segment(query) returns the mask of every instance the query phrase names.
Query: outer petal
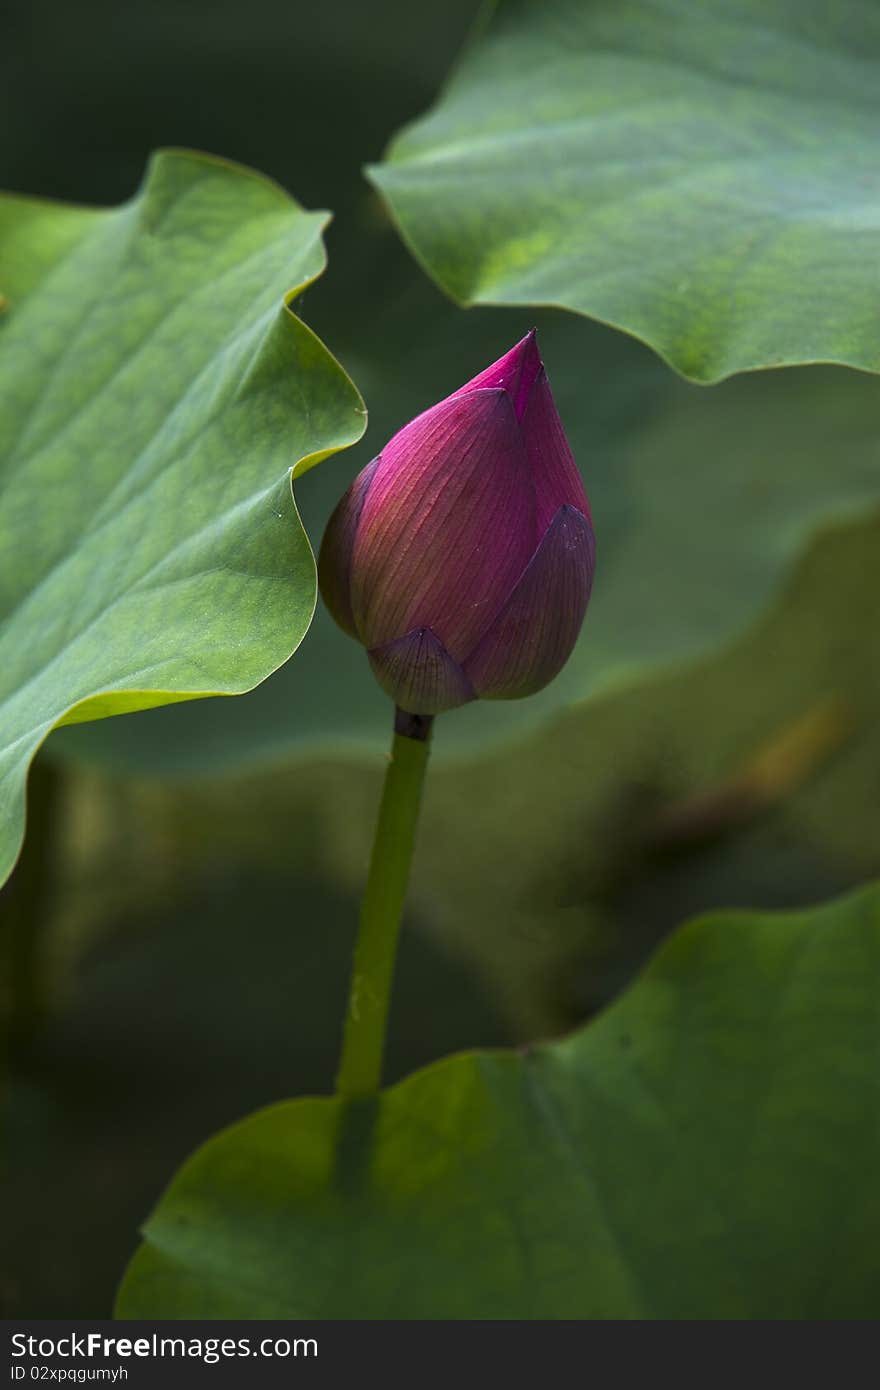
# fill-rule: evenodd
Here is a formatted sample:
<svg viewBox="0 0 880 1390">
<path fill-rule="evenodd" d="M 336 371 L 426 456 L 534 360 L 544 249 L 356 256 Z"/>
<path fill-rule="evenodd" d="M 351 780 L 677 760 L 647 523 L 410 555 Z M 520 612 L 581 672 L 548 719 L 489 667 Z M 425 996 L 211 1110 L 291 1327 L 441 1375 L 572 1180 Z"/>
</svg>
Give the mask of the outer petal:
<svg viewBox="0 0 880 1390">
<path fill-rule="evenodd" d="M 366 646 L 375 648 L 418 627 L 429 627 L 456 661 L 471 650 L 503 605 L 539 540 L 534 521 L 534 490 L 524 445 L 509 397 L 502 389 L 476 391 L 446 399 L 401 430 L 383 451 L 357 526 L 352 568 L 352 608 L 355 624 Z"/>
<path fill-rule="evenodd" d="M 554 402 L 546 374 L 542 368 L 534 382 L 522 420 L 522 430 L 534 482 L 538 525 L 538 534 L 542 535 L 562 505 L 574 507 L 590 520 L 591 514 L 582 479 L 575 462 Z"/>
<path fill-rule="evenodd" d="M 559 510 L 509 600 L 471 655 L 462 664 L 479 698 L 516 698 L 534 693 L 550 682 L 566 662 L 580 631 L 592 585 L 595 555 L 595 544 L 591 522 L 574 507 L 564 506 Z"/>
<path fill-rule="evenodd" d="M 420 627 L 368 653 L 371 667 L 380 685 L 400 708 L 412 714 L 434 715 L 456 707 L 475 698 L 473 689 L 460 667 L 450 656 L 443 645 L 428 627 Z"/>
<path fill-rule="evenodd" d="M 357 638 L 358 634 L 351 606 L 351 568 L 355 536 L 366 497 L 374 477 L 379 460 L 377 457 L 359 473 L 343 496 L 330 518 L 323 537 L 318 558 L 318 577 L 320 592 L 331 614 L 337 623 L 348 635 Z"/>
<path fill-rule="evenodd" d="M 527 335 L 502 357 L 454 393 L 458 395 L 482 388 L 503 388 L 511 398 L 517 420 L 522 420 L 534 382 L 543 369 L 536 341 L 536 330 L 532 329 Z"/>
</svg>

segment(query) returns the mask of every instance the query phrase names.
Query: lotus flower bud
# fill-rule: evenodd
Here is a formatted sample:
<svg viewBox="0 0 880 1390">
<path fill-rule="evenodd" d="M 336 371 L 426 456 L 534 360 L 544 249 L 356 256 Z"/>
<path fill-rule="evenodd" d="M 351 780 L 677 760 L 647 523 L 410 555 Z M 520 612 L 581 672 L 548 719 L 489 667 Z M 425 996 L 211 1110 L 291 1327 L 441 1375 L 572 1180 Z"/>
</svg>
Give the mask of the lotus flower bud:
<svg viewBox="0 0 880 1390">
<path fill-rule="evenodd" d="M 352 483 L 328 523 L 317 565 L 322 595 L 337 623 L 365 646 L 376 679 L 401 710 L 431 717 L 477 698 L 506 699 L 529 695 L 544 687 L 564 666 L 579 633 L 591 591 L 595 549 L 589 504 L 552 397 L 533 331 L 498 361 L 460 389 L 404 426 Z"/>
</svg>

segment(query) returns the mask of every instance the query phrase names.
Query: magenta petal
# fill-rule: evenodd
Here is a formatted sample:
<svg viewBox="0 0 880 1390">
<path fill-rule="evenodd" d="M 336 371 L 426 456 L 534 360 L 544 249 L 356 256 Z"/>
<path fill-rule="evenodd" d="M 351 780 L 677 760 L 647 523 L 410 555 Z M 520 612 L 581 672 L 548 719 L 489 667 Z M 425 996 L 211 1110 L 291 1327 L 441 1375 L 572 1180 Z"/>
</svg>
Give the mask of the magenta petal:
<svg viewBox="0 0 880 1390">
<path fill-rule="evenodd" d="M 458 395 L 478 389 L 493 388 L 503 388 L 511 398 L 517 420 L 522 420 L 534 382 L 543 369 L 536 341 L 536 330 L 533 329 L 506 354 L 453 394 Z"/>
<path fill-rule="evenodd" d="M 447 711 L 474 699 L 474 691 L 461 668 L 429 628 L 421 627 L 367 653 L 371 667 L 380 685 L 399 707 L 411 714 L 432 715 Z"/>
<path fill-rule="evenodd" d="M 365 500 L 380 460 L 376 458 L 359 473 L 343 496 L 330 518 L 322 540 L 318 560 L 318 578 L 321 595 L 331 614 L 340 627 L 352 637 L 357 638 L 358 634 L 351 603 L 351 568 L 355 536 Z"/>
<path fill-rule="evenodd" d="M 559 509 L 541 543 L 504 608 L 463 666 L 479 698 L 507 699 L 532 694 L 550 682 L 564 665 L 578 637 L 589 598 L 594 570 L 595 546 L 591 523 L 579 510 L 566 506 Z"/>
<path fill-rule="evenodd" d="M 472 649 L 502 606 L 534 550 L 539 536 L 534 524 L 534 488 L 520 430 L 508 394 L 499 389 L 476 391 L 446 399 L 401 430 L 383 450 L 357 526 L 352 569 L 352 612 L 364 645 L 376 648 L 417 627 L 430 627 L 456 661 Z"/>
<path fill-rule="evenodd" d="M 563 429 L 546 375 L 542 369 L 534 383 L 521 426 L 534 482 L 539 536 L 548 527 L 561 506 L 567 505 L 575 508 L 590 519 L 590 510 L 582 479 Z"/>
</svg>

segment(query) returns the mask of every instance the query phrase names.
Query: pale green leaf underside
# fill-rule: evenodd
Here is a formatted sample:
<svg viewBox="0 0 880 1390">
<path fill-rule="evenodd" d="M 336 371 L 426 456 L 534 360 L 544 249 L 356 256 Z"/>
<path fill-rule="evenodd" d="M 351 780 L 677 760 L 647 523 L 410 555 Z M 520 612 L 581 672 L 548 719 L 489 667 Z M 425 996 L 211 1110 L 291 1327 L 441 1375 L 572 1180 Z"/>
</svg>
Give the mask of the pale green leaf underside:
<svg viewBox="0 0 880 1390">
<path fill-rule="evenodd" d="M 572 1038 L 520 1054 L 464 1054 L 430 1067 L 361 1107 L 309 1098 L 266 1109 L 211 1140 L 185 1164 L 151 1218 L 122 1288 L 118 1312 L 124 1317 L 825 1319 L 877 1317 L 880 1280 L 880 1209 L 875 1192 L 880 1145 L 877 1039 L 880 1019 L 880 893 L 876 888 L 810 912 L 783 915 L 719 914 L 683 927 L 618 1003 Z"/>
<path fill-rule="evenodd" d="M 626 0 L 501 0 L 485 32 L 469 49 L 436 107 L 397 137 L 384 164 L 371 169 L 417 258 L 447 291 L 462 302 L 558 305 L 601 319 L 641 337 L 686 376 L 705 381 L 768 365 L 832 361 L 880 371 L 876 265 L 880 251 L 880 195 L 876 154 L 880 132 L 880 9 L 870 0 Z"/>
<path fill-rule="evenodd" d="M 316 593 L 313 557 L 291 495 L 290 474 L 355 441 L 364 428 L 360 398 L 338 364 L 284 303 L 322 272 L 324 214 L 305 212 L 275 184 L 242 168 L 196 154 L 169 151 L 154 158 L 138 196 L 118 209 L 96 211 L 9 197 L 0 201 L 0 286 L 8 300 L 0 348 L 0 881 L 12 865 L 23 830 L 25 776 L 31 757 L 53 726 L 203 695 L 239 693 L 257 684 L 290 655 L 310 624 Z"/>
</svg>

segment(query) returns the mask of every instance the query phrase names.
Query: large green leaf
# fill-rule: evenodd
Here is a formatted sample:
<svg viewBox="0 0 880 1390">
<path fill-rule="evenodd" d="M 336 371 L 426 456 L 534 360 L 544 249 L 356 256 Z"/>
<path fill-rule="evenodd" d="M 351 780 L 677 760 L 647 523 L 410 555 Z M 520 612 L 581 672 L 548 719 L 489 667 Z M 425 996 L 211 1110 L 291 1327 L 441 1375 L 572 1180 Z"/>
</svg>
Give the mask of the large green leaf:
<svg viewBox="0 0 880 1390">
<path fill-rule="evenodd" d="M 293 501 L 289 477 L 357 439 L 364 426 L 360 398 L 339 366 L 287 304 L 323 270 L 322 213 L 306 213 L 275 184 L 244 169 L 200 155 L 167 152 L 154 158 L 140 193 L 121 209 L 94 211 L 9 197 L 0 202 L 3 290 L 7 298 L 0 379 L 0 881 L 12 865 L 23 830 L 25 771 L 51 727 L 200 695 L 242 692 L 261 680 L 291 654 L 309 625 L 315 602 L 314 560 Z"/>
<path fill-rule="evenodd" d="M 880 1074 L 876 1065 L 880 1015 L 880 890 L 875 888 L 810 912 L 782 915 L 718 914 L 682 928 L 628 993 L 587 1029 L 561 1042 L 517 1054 L 463 1054 L 419 1072 L 372 1102 L 348 1106 L 331 1099 L 304 1099 L 266 1109 L 209 1142 L 184 1166 L 150 1220 L 120 1293 L 119 1314 L 130 1317 L 870 1319 L 880 1312 L 880 1205 L 875 1188 L 880 1151 Z"/>
<path fill-rule="evenodd" d="M 743 376 L 710 391 L 683 382 L 643 347 L 623 335 L 575 316 L 556 313 L 537 316 L 547 369 L 592 500 L 599 542 L 596 587 L 580 642 L 560 678 L 529 700 L 475 704 L 442 718 L 435 743 L 435 757 L 478 754 L 542 729 L 553 717 L 605 689 L 633 686 L 654 673 L 713 651 L 747 627 L 778 592 L 807 543 L 831 521 L 867 513 L 880 506 L 880 384 L 874 377 L 825 366 Z M 521 336 L 529 322 L 518 311 L 482 310 L 462 315 L 381 239 L 362 236 L 364 255 L 328 304 L 332 283 L 320 287 L 310 310 L 363 390 L 371 412 L 368 438 L 340 461 L 309 473 L 295 488 L 309 532 L 316 538 L 348 480 L 403 422 L 455 387 Z M 360 649 L 320 610 L 294 665 L 284 668 L 245 699 L 163 710 L 56 735 L 52 745 L 76 755 L 149 772 L 205 771 L 352 745 L 381 756 L 387 746 L 391 714 Z"/>
<path fill-rule="evenodd" d="M 469 49 L 436 107 L 395 139 L 385 164 L 371 169 L 417 258 L 449 293 L 462 302 L 560 305 L 609 322 L 645 340 L 686 375 L 705 382 L 761 366 L 831 360 L 880 371 L 875 265 L 880 251 L 880 193 L 875 166 L 880 124 L 880 9 L 867 0 L 574 0 L 501 0 L 485 32 Z"/>
</svg>

